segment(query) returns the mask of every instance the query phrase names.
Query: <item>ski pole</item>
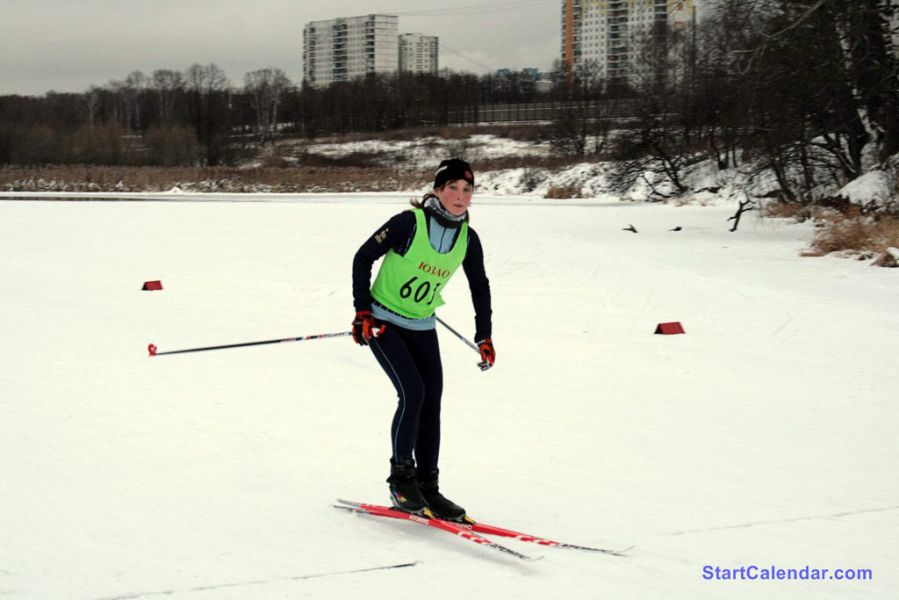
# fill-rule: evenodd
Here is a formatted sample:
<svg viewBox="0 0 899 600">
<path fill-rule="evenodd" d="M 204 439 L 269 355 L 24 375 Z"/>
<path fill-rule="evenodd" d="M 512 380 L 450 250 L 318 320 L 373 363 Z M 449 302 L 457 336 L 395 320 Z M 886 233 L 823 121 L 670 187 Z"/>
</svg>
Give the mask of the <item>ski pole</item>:
<svg viewBox="0 0 899 600">
<path fill-rule="evenodd" d="M 468 346 L 480 355 L 480 349 L 474 344 L 441 319 L 435 315 L 436 320 L 447 329 Z M 492 366 L 486 361 L 481 361 L 477 365 L 483 372 Z"/>
<path fill-rule="evenodd" d="M 148 347 L 149 355 L 154 356 L 215 350 L 270 344 L 295 342 L 352 335 L 352 332 L 338 332 L 295 337 L 281 339 L 240 343 L 207 347 L 193 348 L 161 352 L 157 352 L 157 346 L 151 343 Z"/>
</svg>

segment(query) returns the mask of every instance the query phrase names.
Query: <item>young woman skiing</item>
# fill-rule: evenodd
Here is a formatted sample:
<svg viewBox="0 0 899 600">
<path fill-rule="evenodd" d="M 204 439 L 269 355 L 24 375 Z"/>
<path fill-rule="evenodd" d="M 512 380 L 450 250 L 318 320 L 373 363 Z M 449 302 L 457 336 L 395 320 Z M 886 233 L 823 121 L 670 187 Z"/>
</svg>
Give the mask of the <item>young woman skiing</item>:
<svg viewBox="0 0 899 600">
<path fill-rule="evenodd" d="M 438 485 L 438 461 L 440 441 L 440 416 L 443 379 L 434 310 L 444 303 L 441 293 L 460 264 L 468 279 L 475 315 L 475 340 L 480 350 L 483 368 L 491 368 L 496 358 L 491 336 L 491 302 L 489 284 L 484 268 L 482 247 L 478 236 L 469 225 L 469 209 L 474 186 L 474 176 L 468 163 L 458 159 L 441 161 L 435 175 L 433 189 L 420 201 L 412 201 L 413 209 L 397 214 L 375 232 L 358 250 L 353 260 L 353 292 L 356 314 L 352 324 L 353 338 L 357 344 L 368 346 L 396 389 L 399 401 L 392 421 L 389 490 L 393 505 L 400 510 L 456 521 L 466 520 L 465 510 L 442 495 Z M 386 254 L 373 286 L 370 281 L 373 263 Z"/>
</svg>

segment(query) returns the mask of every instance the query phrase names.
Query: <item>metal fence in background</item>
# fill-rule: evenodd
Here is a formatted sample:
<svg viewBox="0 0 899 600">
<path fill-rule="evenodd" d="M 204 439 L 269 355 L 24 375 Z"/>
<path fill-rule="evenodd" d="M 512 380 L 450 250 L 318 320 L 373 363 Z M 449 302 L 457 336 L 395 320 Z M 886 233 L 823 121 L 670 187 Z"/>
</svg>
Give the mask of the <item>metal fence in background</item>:
<svg viewBox="0 0 899 600">
<path fill-rule="evenodd" d="M 623 119 L 636 116 L 636 101 L 632 99 L 574 101 L 482 104 L 448 112 L 448 122 L 452 125 L 553 121 L 564 116 L 566 112 L 576 112 L 580 115 L 585 115 L 590 119 Z"/>
</svg>

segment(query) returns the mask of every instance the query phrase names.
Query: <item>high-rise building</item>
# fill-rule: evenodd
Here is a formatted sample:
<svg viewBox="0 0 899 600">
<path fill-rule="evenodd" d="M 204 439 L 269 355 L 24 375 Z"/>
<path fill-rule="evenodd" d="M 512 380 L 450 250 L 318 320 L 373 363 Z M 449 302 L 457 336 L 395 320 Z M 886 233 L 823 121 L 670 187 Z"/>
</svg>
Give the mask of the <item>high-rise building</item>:
<svg viewBox="0 0 899 600">
<path fill-rule="evenodd" d="M 399 35 L 399 71 L 404 72 L 438 74 L 438 53 L 439 45 L 437 36 L 429 36 L 418 33 L 408 33 Z"/>
<path fill-rule="evenodd" d="M 304 82 L 315 87 L 325 87 L 333 83 L 376 73 L 394 73 L 398 67 L 398 19 L 397 15 L 371 14 L 362 16 L 310 22 L 304 27 L 303 70 Z"/>
<path fill-rule="evenodd" d="M 690 26 L 694 23 L 695 11 L 695 0 L 562 0 L 562 58 L 569 80 L 577 73 L 588 72 L 590 77 L 606 81 L 627 81 L 638 73 L 641 50 L 645 44 L 664 43 L 670 27 Z"/>
</svg>

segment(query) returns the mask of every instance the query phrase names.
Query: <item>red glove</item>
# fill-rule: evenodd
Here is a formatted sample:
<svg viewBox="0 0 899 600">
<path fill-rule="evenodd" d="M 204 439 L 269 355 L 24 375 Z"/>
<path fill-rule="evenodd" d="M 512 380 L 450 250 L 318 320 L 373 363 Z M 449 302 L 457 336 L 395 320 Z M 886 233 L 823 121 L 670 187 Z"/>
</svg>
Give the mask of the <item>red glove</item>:
<svg viewBox="0 0 899 600">
<path fill-rule="evenodd" d="M 370 340 L 377 337 L 383 333 L 386 328 L 385 324 L 376 325 L 370 310 L 363 310 L 356 313 L 355 318 L 352 323 L 352 335 L 355 342 L 360 345 L 368 345 Z"/>
<path fill-rule="evenodd" d="M 484 371 L 492 367 L 495 363 L 496 355 L 493 343 L 491 338 L 487 338 L 484 340 L 477 342 L 478 348 L 481 354 L 482 362 L 477 365 Z"/>
</svg>

